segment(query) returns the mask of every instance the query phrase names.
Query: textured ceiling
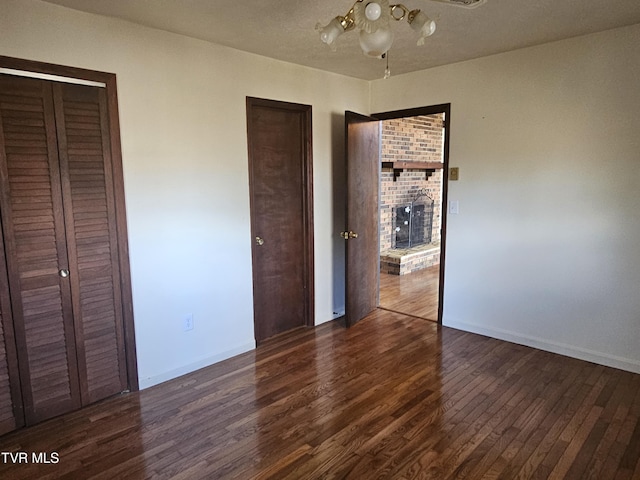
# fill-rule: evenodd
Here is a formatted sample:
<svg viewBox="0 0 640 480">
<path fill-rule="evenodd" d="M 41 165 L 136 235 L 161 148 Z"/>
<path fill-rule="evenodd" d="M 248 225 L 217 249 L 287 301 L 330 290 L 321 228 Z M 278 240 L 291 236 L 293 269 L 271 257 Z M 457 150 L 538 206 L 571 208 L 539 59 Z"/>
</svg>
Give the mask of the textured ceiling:
<svg viewBox="0 0 640 480">
<path fill-rule="evenodd" d="M 337 39 L 337 52 L 320 42 L 315 26 L 318 21 L 324 24 L 337 15 L 345 15 L 352 5 L 352 0 L 328 0 L 321 2 L 314 0 L 239 0 L 232 2 L 215 0 L 45 0 L 52 3 L 88 12 L 120 18 L 139 24 L 189 36 L 280 60 L 368 80 L 382 77 L 385 65 L 383 60 L 368 58 L 361 53 L 356 32 L 348 32 Z M 419 8 L 437 21 L 437 31 L 422 47 L 416 46 L 416 35 L 406 22 L 392 22 L 395 38 L 389 57 L 392 74 L 396 75 L 475 58 L 632 24 L 640 23 L 640 0 L 487 0 L 487 4 L 471 9 L 428 0 L 407 0 L 403 3 L 410 9 Z"/>
</svg>

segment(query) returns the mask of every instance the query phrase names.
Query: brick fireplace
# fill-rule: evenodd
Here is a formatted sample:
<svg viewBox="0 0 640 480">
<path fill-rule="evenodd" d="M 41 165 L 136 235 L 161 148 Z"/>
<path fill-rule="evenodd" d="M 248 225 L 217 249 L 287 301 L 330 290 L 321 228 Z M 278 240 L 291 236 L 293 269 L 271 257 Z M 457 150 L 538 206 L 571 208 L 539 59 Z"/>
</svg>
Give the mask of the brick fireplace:
<svg viewBox="0 0 640 480">
<path fill-rule="evenodd" d="M 442 196 L 442 171 L 444 136 L 444 114 L 438 114 L 382 121 L 382 161 L 381 182 L 380 227 L 381 272 L 402 275 L 431 266 L 439 264 Z M 425 232 L 423 241 L 408 242 L 406 236 L 409 220 L 407 209 L 419 215 L 412 222 L 424 220 L 424 210 L 433 199 L 433 215 L 429 231 Z"/>
</svg>

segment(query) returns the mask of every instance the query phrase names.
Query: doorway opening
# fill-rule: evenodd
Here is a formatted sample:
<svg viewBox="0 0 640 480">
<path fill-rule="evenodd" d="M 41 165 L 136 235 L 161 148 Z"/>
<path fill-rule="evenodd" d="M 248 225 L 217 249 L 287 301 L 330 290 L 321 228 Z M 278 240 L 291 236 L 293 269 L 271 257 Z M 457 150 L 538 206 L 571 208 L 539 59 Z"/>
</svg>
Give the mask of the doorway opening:
<svg viewBox="0 0 640 480">
<path fill-rule="evenodd" d="M 379 307 L 385 309 L 442 323 L 442 287 L 444 275 L 444 247 L 446 190 L 448 159 L 448 124 L 449 104 L 408 111 L 374 115 L 381 121 L 381 155 L 379 216 L 380 230 L 380 270 Z"/>
</svg>

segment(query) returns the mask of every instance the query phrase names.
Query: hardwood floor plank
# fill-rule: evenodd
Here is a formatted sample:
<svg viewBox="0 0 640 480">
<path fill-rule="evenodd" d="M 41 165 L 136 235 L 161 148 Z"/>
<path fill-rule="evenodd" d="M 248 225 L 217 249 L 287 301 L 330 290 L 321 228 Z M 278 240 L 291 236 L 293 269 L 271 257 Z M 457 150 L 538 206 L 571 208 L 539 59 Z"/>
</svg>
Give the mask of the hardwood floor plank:
<svg viewBox="0 0 640 480">
<path fill-rule="evenodd" d="M 574 463 L 574 462 L 585 442 L 587 437 L 594 427 L 602 411 L 602 407 L 593 406 L 569 443 L 565 451 L 554 467 L 549 476 L 550 479 L 577 478 L 581 478 L 582 469 L 575 471 L 572 475 L 568 475 Z"/>
<path fill-rule="evenodd" d="M 264 342 L 258 349 L 137 393 L 122 394 L 79 411 L 0 437 L 0 452 L 58 452 L 58 464 L 15 464 L 0 461 L 0 478 L 23 479 L 297 479 L 477 479 L 592 478 L 600 480 L 640 477 L 640 376 L 481 336 L 446 328 L 418 318 L 380 309 L 347 331 L 336 322 L 290 332 Z"/>
<path fill-rule="evenodd" d="M 404 275 L 394 275 L 382 272 L 380 274 L 380 308 L 433 321 L 438 321 L 438 307 L 439 303 L 438 292 L 440 269 L 439 264 L 431 267 Z"/>
<path fill-rule="evenodd" d="M 506 405 L 510 409 L 500 412 L 504 414 L 502 419 L 475 450 L 471 454 L 468 458 L 456 465 L 455 471 L 451 474 L 451 478 L 480 478 L 498 458 L 502 451 L 515 440 L 522 431 L 540 420 L 543 402 L 536 402 L 527 408 L 528 394 L 520 382 L 514 383 L 506 393 L 510 397 Z M 535 382 L 535 378 L 522 378 L 522 382 Z"/>
<path fill-rule="evenodd" d="M 577 401 L 576 397 L 579 393 L 581 386 L 576 380 L 582 370 L 575 368 L 580 363 L 573 362 L 572 366 L 566 366 L 565 373 L 561 372 L 546 385 L 544 394 L 546 415 L 532 431 L 519 432 L 515 437 L 504 449 L 500 455 L 489 468 L 485 474 L 486 478 L 529 478 L 553 445 L 564 424 L 557 425 L 558 416 L 571 405 L 571 401 Z M 554 364 L 553 358 L 550 364 Z"/>
<path fill-rule="evenodd" d="M 429 475 L 421 474 L 425 478 L 478 478 L 473 476 L 467 477 L 467 470 L 473 466 L 483 454 L 490 444 L 498 439 L 503 440 L 518 433 L 527 423 L 533 423 L 536 418 L 535 413 L 540 410 L 540 402 L 527 403 L 529 385 L 535 385 L 538 379 L 536 374 L 526 378 L 518 374 L 511 378 L 516 381 L 512 384 L 509 377 L 500 376 L 502 382 L 501 391 L 506 392 L 501 395 L 498 391 L 487 399 L 491 406 L 484 415 L 471 414 L 471 423 L 463 423 L 459 430 L 460 436 L 451 438 L 449 444 L 445 450 L 439 454 L 437 459 L 426 462 L 430 467 L 420 469 L 430 471 Z M 467 443 L 461 443 L 467 438 Z M 506 435 L 500 433 L 506 431 Z M 541 371 L 537 374 L 542 375 Z"/>
<path fill-rule="evenodd" d="M 448 427 L 454 428 L 458 423 L 457 418 L 464 418 L 477 407 L 475 401 L 479 402 L 481 407 L 486 406 L 483 402 L 474 396 L 473 392 L 482 391 L 476 388 L 478 382 L 487 380 L 477 375 L 477 369 L 469 373 L 476 379 L 468 384 L 469 377 L 461 376 L 459 384 L 463 387 L 456 394 L 462 400 L 453 408 L 449 408 L 446 404 L 442 406 L 440 397 L 439 407 L 427 421 L 423 420 L 417 424 L 418 430 L 416 435 L 410 431 L 403 436 L 409 439 L 397 453 L 383 452 L 387 460 L 381 464 L 374 456 L 371 463 L 380 464 L 384 471 L 399 471 L 402 466 L 419 460 L 420 452 L 442 444 L 443 440 L 452 437 L 453 433 L 449 430 L 439 432 L 441 416 L 443 412 L 451 419 L 446 422 Z M 398 462 L 397 457 L 401 458 L 406 457 L 405 462 Z M 385 478 L 385 475 L 381 475 L 377 478 Z M 434 452 L 428 452 L 431 456 Z"/>
</svg>

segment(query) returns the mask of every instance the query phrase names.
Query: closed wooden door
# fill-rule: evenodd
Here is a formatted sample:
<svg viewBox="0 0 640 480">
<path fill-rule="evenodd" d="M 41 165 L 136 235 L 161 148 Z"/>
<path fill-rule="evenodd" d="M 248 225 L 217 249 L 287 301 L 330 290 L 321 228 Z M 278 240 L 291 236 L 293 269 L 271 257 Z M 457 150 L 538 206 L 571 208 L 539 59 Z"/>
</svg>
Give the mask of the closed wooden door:
<svg viewBox="0 0 640 480">
<path fill-rule="evenodd" d="M 255 338 L 258 343 L 269 337 L 300 326 L 313 325 L 313 263 L 311 137 L 311 106 L 302 105 L 251 98 L 247 98 L 247 109 L 251 216 Z"/>
<path fill-rule="evenodd" d="M 127 385 L 123 330 L 122 305 L 117 235 L 106 97 L 105 90 L 101 88 L 67 84 L 53 84 L 58 139 L 67 247 L 69 259 L 69 281 L 71 293 L 82 403 L 84 405 L 123 391 Z"/>
<path fill-rule="evenodd" d="M 346 325 L 351 326 L 377 308 L 379 291 L 379 202 L 380 138 L 380 122 L 373 118 L 350 112 L 345 112 L 347 181 L 347 202 L 345 238 L 346 244 Z"/>
<path fill-rule="evenodd" d="M 52 87 L 50 83 L 40 80 L 0 76 L 0 89 L 1 95 L 0 108 L 3 136 L 0 170 L 2 194 L 1 207 L 11 301 L 18 351 L 20 379 L 27 423 L 32 423 L 78 408 L 81 404 L 69 278 L 63 277 L 69 268 L 63 212 L 61 183 Z"/>
<path fill-rule="evenodd" d="M 56 83 L 42 80 L 0 75 L 0 179 L 2 190 L 0 201 L 10 303 L 17 349 L 18 367 L 26 423 L 31 424 L 71 410 L 127 389 L 127 370 L 125 360 L 120 276 L 106 96 L 103 88 Z"/>
</svg>

